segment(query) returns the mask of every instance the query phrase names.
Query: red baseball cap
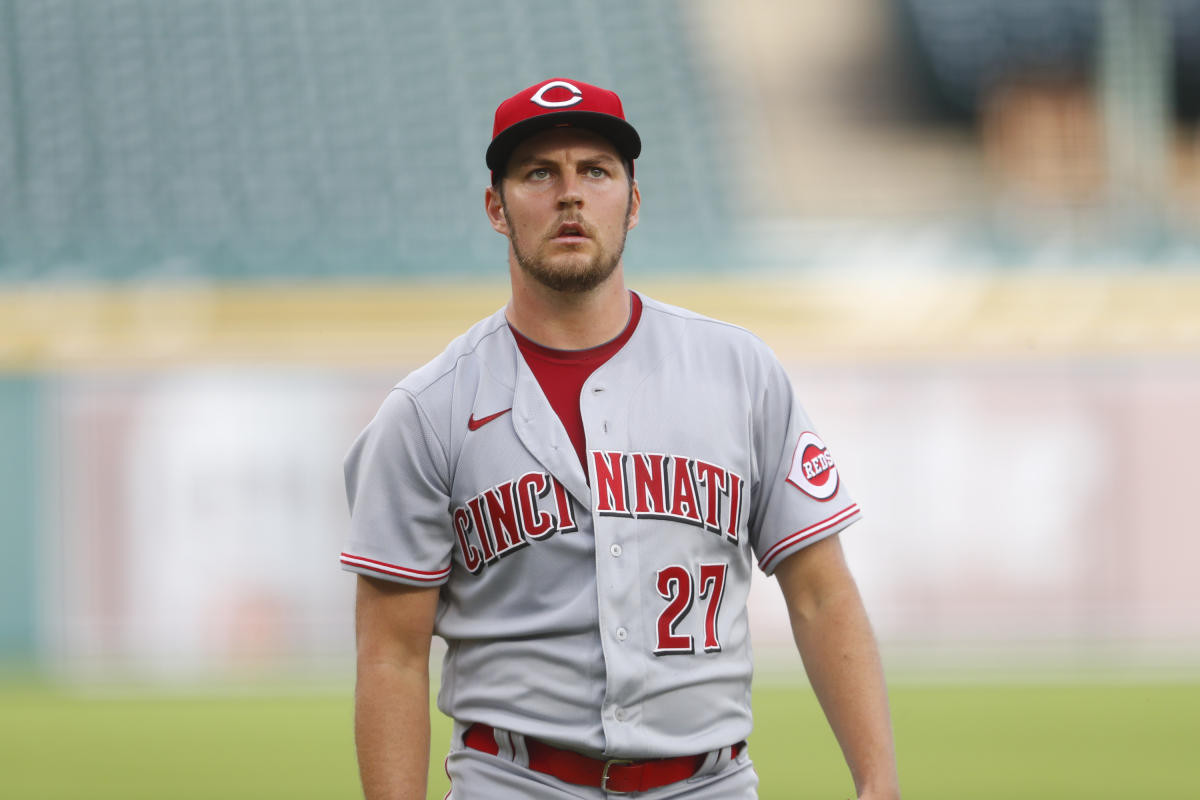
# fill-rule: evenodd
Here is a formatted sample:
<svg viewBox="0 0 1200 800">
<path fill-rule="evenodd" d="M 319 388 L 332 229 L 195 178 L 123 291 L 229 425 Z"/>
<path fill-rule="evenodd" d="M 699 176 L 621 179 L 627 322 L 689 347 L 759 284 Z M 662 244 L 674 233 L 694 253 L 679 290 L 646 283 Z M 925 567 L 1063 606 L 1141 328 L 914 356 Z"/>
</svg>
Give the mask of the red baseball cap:
<svg viewBox="0 0 1200 800">
<path fill-rule="evenodd" d="M 504 168 L 513 151 L 521 141 L 537 132 L 558 126 L 583 128 L 597 132 L 611 141 L 622 156 L 632 161 L 640 154 L 641 140 L 635 129 L 626 121 L 620 97 L 614 92 L 579 81 L 554 78 L 542 81 L 519 92 L 501 103 L 495 113 L 493 138 L 486 152 L 486 164 L 494 173 Z"/>
</svg>

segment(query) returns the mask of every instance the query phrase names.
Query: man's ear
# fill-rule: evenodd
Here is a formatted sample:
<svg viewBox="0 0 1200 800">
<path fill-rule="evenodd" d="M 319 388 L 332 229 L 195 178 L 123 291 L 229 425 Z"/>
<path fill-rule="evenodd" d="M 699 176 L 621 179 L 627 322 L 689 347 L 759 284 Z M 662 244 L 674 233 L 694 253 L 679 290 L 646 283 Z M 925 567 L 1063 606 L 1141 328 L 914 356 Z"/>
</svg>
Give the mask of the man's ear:
<svg viewBox="0 0 1200 800">
<path fill-rule="evenodd" d="M 505 236 L 509 235 L 508 223 L 503 210 L 503 200 L 500 192 L 493 186 L 488 186 L 485 192 L 485 210 L 492 228 Z"/>
<path fill-rule="evenodd" d="M 640 190 L 637 182 L 635 179 L 632 183 L 631 190 L 629 212 L 627 222 L 627 231 L 633 229 L 638 223 L 640 207 Z"/>
</svg>

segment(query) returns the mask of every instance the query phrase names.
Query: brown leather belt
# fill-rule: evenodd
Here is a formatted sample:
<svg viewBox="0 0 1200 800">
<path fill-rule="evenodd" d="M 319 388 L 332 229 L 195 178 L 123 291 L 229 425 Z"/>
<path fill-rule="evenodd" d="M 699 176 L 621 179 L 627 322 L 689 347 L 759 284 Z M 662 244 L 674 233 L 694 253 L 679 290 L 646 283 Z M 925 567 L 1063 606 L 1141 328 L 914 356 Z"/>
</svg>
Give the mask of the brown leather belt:
<svg viewBox="0 0 1200 800">
<path fill-rule="evenodd" d="M 559 748 L 530 737 L 524 737 L 530 769 L 556 778 L 566 783 L 596 787 L 608 792 L 618 794 L 646 791 L 686 779 L 694 775 L 704 762 L 707 754 L 643 760 L 619 759 L 597 759 L 572 751 Z M 464 736 L 464 743 L 467 747 L 493 755 L 499 755 L 499 747 L 495 737 L 495 730 L 490 726 L 478 723 L 469 726 Z M 745 742 L 739 742 L 731 747 L 731 756 L 736 757 L 744 746 Z"/>
</svg>

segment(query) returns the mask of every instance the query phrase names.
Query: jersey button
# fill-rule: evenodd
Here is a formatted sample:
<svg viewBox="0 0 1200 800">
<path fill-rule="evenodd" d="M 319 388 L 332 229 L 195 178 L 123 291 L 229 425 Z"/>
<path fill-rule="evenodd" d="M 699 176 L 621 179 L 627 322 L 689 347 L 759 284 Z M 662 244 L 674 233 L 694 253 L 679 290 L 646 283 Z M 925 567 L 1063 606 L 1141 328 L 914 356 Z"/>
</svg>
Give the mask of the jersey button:
<svg viewBox="0 0 1200 800">
<path fill-rule="evenodd" d="M 613 543 L 610 548 L 610 552 L 613 557 L 617 557 L 621 556 L 623 551 L 621 545 Z"/>
<path fill-rule="evenodd" d="M 623 642 L 628 638 L 628 634 L 627 630 L 623 627 L 619 627 L 615 632 L 616 637 L 618 641 Z"/>
<path fill-rule="evenodd" d="M 617 708 L 614 712 L 614 716 L 615 720 L 619 722 L 624 721 L 625 717 L 625 712 L 622 708 Z"/>
</svg>

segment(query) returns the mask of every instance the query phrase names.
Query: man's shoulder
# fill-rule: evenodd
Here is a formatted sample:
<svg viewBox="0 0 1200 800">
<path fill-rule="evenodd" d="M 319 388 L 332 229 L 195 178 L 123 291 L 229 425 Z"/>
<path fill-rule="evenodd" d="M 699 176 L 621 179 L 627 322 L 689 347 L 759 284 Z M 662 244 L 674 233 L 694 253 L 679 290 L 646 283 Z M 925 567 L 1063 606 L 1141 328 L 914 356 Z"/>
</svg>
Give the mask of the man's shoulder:
<svg viewBox="0 0 1200 800">
<path fill-rule="evenodd" d="M 462 369 L 477 368 L 483 362 L 496 359 L 502 353 L 512 353 L 513 349 L 505 315 L 502 309 L 476 323 L 465 332 L 450 342 L 442 352 L 425 364 L 411 372 L 395 386 L 415 396 L 419 396 L 433 390 L 441 384 L 452 382 L 455 375 Z"/>
<path fill-rule="evenodd" d="M 643 316 L 653 324 L 666 325 L 699 344 L 706 346 L 722 345 L 728 347 L 742 348 L 773 357 L 770 349 L 763 340 L 750 330 L 740 325 L 712 317 L 692 310 L 653 299 L 639 292 L 643 305 Z"/>
</svg>

